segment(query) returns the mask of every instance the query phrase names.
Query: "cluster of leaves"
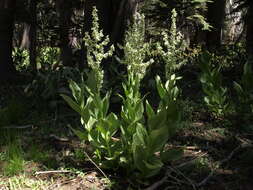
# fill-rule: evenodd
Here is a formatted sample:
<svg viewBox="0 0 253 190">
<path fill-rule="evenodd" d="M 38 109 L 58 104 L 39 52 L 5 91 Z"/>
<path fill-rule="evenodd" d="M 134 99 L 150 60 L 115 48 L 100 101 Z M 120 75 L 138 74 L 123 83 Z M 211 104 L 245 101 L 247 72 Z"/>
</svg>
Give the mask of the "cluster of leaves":
<svg viewBox="0 0 253 190">
<path fill-rule="evenodd" d="M 212 53 L 210 53 L 212 63 L 213 62 L 219 64 L 222 68 L 231 69 L 235 68 L 236 66 L 240 66 L 244 64 L 247 60 L 247 57 L 244 45 L 241 43 L 236 43 L 238 44 L 228 45 L 224 46 L 220 48 L 216 51 Z"/>
<path fill-rule="evenodd" d="M 202 84 L 202 88 L 205 94 L 204 100 L 210 111 L 216 116 L 225 116 L 232 113 L 232 111 L 236 111 L 236 113 L 239 117 L 238 120 L 243 121 L 245 125 L 241 128 L 248 131 L 253 129 L 251 124 L 252 120 L 253 106 L 253 76 L 252 63 L 250 57 L 244 65 L 243 69 L 243 73 L 240 82 L 234 82 L 233 86 L 236 94 L 235 98 L 229 98 L 228 93 L 228 89 L 222 86 L 222 78 L 221 69 L 222 65 L 216 66 L 211 63 L 218 61 L 216 59 L 214 62 L 214 56 L 207 52 L 203 53 L 200 58 L 200 63 L 201 73 L 200 80 Z"/>
<path fill-rule="evenodd" d="M 237 106 L 236 106 L 238 114 L 239 113 L 249 115 L 251 116 L 253 112 L 253 73 L 252 66 L 250 62 L 246 62 L 243 69 L 243 73 L 240 83 L 234 82 L 234 87 L 237 93 L 238 101 L 239 105 Z"/>
<path fill-rule="evenodd" d="M 39 67 L 40 67 L 44 70 L 52 70 L 53 67 L 58 64 L 60 56 L 60 49 L 58 48 L 48 47 L 44 47 L 40 49 L 40 54 L 38 62 L 40 64 Z"/>
<path fill-rule="evenodd" d="M 82 124 L 85 130 L 79 130 L 73 129 L 77 136 L 89 143 L 93 149 L 93 158 L 99 166 L 112 169 L 122 168 L 129 174 L 133 172 L 139 177 L 150 177 L 157 174 L 163 166 L 163 163 L 173 158 L 175 151 L 165 151 L 165 145 L 169 139 L 179 127 L 181 122 L 180 111 L 177 105 L 177 98 L 179 94 L 179 90 L 176 86 L 176 82 L 179 78 L 172 74 L 165 84 L 157 76 L 156 84 L 160 97 L 160 102 L 159 107 L 155 110 L 151 107 L 148 101 L 146 101 L 144 110 L 144 97 L 141 97 L 140 90 L 140 83 L 146 72 L 146 68 L 152 61 L 144 62 L 146 53 L 148 48 L 148 44 L 144 43 L 145 34 L 144 33 L 144 17 L 140 16 L 135 22 L 134 26 L 127 34 L 125 48 L 124 46 L 125 58 L 121 61 L 127 65 L 128 71 L 127 79 L 123 84 L 124 93 L 121 97 L 123 100 L 121 113 L 118 117 L 115 113 L 109 112 L 109 106 L 110 92 L 103 97 L 100 92 L 103 77 L 103 73 L 100 69 L 100 65 L 102 58 L 95 62 L 93 58 L 98 55 L 104 59 L 111 53 L 104 52 L 104 48 L 107 44 L 107 38 L 102 40 L 101 31 L 97 32 L 93 31 L 92 35 L 86 34 L 84 40 L 86 44 L 92 40 L 96 42 L 96 47 L 100 47 L 87 54 L 89 64 L 92 70 L 86 81 L 82 80 L 80 85 L 73 81 L 70 81 L 70 87 L 74 99 L 62 94 L 62 96 L 74 110 L 80 114 Z M 93 13 L 94 19 L 93 26 L 94 30 L 98 30 L 96 10 L 94 9 Z M 92 83 L 88 82 L 95 78 Z"/>
<path fill-rule="evenodd" d="M 25 117 L 27 113 L 28 107 L 29 106 L 25 104 L 27 103 L 18 99 L 12 99 L 8 101 L 8 106 L 1 108 L 0 109 L 0 129 L 2 126 L 4 127 L 16 124 L 20 124 Z"/>
<path fill-rule="evenodd" d="M 209 0 L 183 0 L 185 1 L 177 0 L 147 0 L 149 1 L 144 1 L 142 9 L 151 21 L 154 20 L 154 21 L 151 27 L 153 33 L 157 33 L 152 29 L 154 29 L 154 25 L 162 26 L 164 22 L 157 22 L 157 20 L 162 21 L 168 20 L 167 19 L 167 13 L 172 11 L 175 8 L 179 15 L 178 23 L 179 22 L 181 26 L 187 26 L 195 30 L 201 27 L 202 30 L 209 30 L 212 28 L 211 27 L 207 22 L 204 15 L 207 9 L 206 4 L 208 2 L 212 2 Z"/>
<path fill-rule="evenodd" d="M 16 63 L 16 68 L 19 72 L 20 71 L 27 69 L 29 65 L 29 54 L 27 50 L 22 49 L 18 48 L 14 48 L 12 52 L 13 62 Z"/>
<path fill-rule="evenodd" d="M 212 64 L 211 60 L 211 56 L 207 51 L 200 56 L 200 61 L 201 75 L 200 79 L 202 86 L 202 88 L 205 94 L 204 100 L 210 110 L 217 116 L 221 116 L 225 115 L 228 111 L 229 110 L 229 106 L 227 92 L 227 88 L 223 87 L 222 86 L 222 77 L 220 71 L 221 67 L 220 66 L 216 67 L 213 67 Z"/>
<path fill-rule="evenodd" d="M 41 100 L 48 100 L 55 101 L 59 97 L 59 93 L 65 91 L 67 91 L 66 85 L 69 78 L 75 79 L 76 81 L 80 81 L 80 73 L 78 69 L 69 67 L 60 67 L 55 70 L 49 69 L 42 70 L 42 69 L 38 72 L 36 77 L 32 80 L 32 82 L 27 85 L 25 89 L 25 93 L 26 93 L 28 97 L 34 97 L 34 101 L 38 99 Z"/>
</svg>

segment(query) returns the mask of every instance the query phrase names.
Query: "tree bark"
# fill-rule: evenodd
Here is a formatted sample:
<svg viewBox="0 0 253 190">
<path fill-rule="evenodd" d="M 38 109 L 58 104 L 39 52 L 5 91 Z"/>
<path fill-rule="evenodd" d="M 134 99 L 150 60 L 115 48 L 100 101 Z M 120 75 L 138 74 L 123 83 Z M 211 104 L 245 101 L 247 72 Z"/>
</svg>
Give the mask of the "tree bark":
<svg viewBox="0 0 253 190">
<path fill-rule="evenodd" d="M 85 3 L 85 31 L 90 31 L 90 29 L 92 25 L 92 10 L 95 5 L 98 11 L 99 23 L 105 35 L 109 35 L 111 42 L 115 43 L 115 44 L 124 42 L 123 41 L 124 35 L 126 30 L 132 19 L 134 14 L 135 14 L 137 9 L 137 5 L 138 5 L 136 0 L 106 0 L 108 1 L 102 0 L 86 0 Z"/>
<path fill-rule="evenodd" d="M 13 31 L 14 25 L 13 27 L 14 20 L 15 2 L 16 4 L 15 0 L 2 0 L 0 4 L 0 76 L 1 80 L 7 80 L 12 77 L 12 76 L 15 72 L 15 68 L 13 64 L 12 55 L 12 48 Z"/>
<path fill-rule="evenodd" d="M 247 53 L 252 60 L 253 60 L 253 3 L 251 0 L 249 3 L 248 13 L 246 23 L 247 27 L 246 36 L 246 47 Z"/>
<path fill-rule="evenodd" d="M 71 33 L 71 25 L 72 5 L 72 0 L 57 0 L 56 3 L 59 20 L 60 30 L 60 41 L 61 57 L 61 61 L 63 65 L 68 66 L 72 66 L 72 51 L 73 47 L 72 43 L 73 37 Z"/>
<path fill-rule="evenodd" d="M 30 58 L 30 63 L 32 67 L 34 72 L 38 71 L 37 70 L 37 65 L 36 61 L 37 55 L 37 39 L 36 41 L 37 35 L 36 31 L 37 25 L 37 5 L 36 0 L 30 0 L 30 8 L 29 6 L 31 17 L 31 23 L 29 33 L 30 44 L 29 49 Z"/>
<path fill-rule="evenodd" d="M 136 0 L 125 0 L 117 1 L 114 0 L 113 7 L 113 13 L 112 18 L 114 18 L 115 19 L 113 23 L 111 35 L 111 39 L 113 43 L 123 43 L 125 32 L 133 19 L 133 18 L 137 11 L 137 8 L 138 4 Z"/>
<path fill-rule="evenodd" d="M 23 33 L 20 46 L 21 49 L 26 49 L 28 50 L 30 46 L 30 41 L 29 37 L 30 29 L 30 24 L 24 23 L 23 26 Z"/>
<path fill-rule="evenodd" d="M 221 38 L 222 28 L 224 23 L 225 13 L 225 6 L 226 0 L 215 0 L 212 2 L 208 3 L 208 7 L 207 20 L 212 26 L 212 31 L 207 32 L 207 39 L 206 41 L 208 49 L 211 50 L 220 47 L 221 43 Z"/>
</svg>

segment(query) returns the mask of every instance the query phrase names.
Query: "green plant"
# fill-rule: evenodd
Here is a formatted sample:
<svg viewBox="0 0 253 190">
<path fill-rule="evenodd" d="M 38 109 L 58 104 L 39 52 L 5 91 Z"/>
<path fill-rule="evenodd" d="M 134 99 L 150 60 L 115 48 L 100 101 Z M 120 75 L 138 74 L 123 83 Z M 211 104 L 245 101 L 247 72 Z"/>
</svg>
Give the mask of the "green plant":
<svg viewBox="0 0 253 190">
<path fill-rule="evenodd" d="M 11 176 L 18 173 L 22 172 L 24 169 L 25 162 L 23 154 L 23 151 L 21 147 L 18 143 L 19 142 L 13 141 L 15 142 L 12 142 L 7 145 L 8 147 L 6 153 L 6 164 L 4 165 L 3 170 L 4 174 L 8 176 Z"/>
<path fill-rule="evenodd" d="M 20 71 L 24 70 L 22 69 L 26 69 L 28 68 L 30 64 L 29 59 L 29 52 L 26 50 L 18 48 L 14 48 L 12 54 L 14 64 L 15 62 L 16 64 L 16 69 Z"/>
<path fill-rule="evenodd" d="M 56 70 L 51 69 L 53 68 L 46 70 L 40 70 L 37 74 L 35 78 L 31 83 L 26 86 L 25 91 L 26 95 L 30 97 L 32 96 L 34 101 L 39 102 L 46 100 L 46 101 L 51 100 L 50 106 L 54 104 L 52 103 L 56 103 L 56 99 L 58 98 L 59 92 L 64 91 L 69 91 L 68 88 L 68 80 L 72 79 L 78 81 L 80 81 L 81 75 L 80 71 L 76 68 L 66 67 L 60 67 Z"/>
<path fill-rule="evenodd" d="M 42 47 L 39 52 L 40 56 L 38 56 L 38 67 L 43 69 L 44 70 L 49 70 L 53 68 L 57 63 L 58 65 L 60 54 L 60 50 L 59 48 L 51 47 Z"/>
<path fill-rule="evenodd" d="M 201 72 L 200 81 L 202 85 L 202 88 L 205 94 L 204 100 L 209 109 L 217 116 L 222 116 L 228 113 L 229 109 L 229 106 L 227 94 L 227 88 L 223 87 L 222 86 L 221 66 L 215 67 L 213 67 L 212 64 L 211 60 L 211 56 L 209 53 L 205 52 L 200 57 L 200 66 Z"/>
<path fill-rule="evenodd" d="M 246 62 L 243 68 L 243 74 L 240 83 L 234 82 L 234 88 L 236 91 L 239 105 L 236 106 L 238 112 L 243 114 L 244 113 L 248 114 L 253 112 L 253 72 L 251 63 L 247 62 Z"/>
<path fill-rule="evenodd" d="M 81 115 L 81 120 L 84 130 L 79 130 L 73 129 L 76 135 L 81 139 L 89 142 L 93 151 L 93 158 L 98 166 L 113 169 L 122 168 L 129 174 L 134 172 L 134 176 L 141 178 L 156 175 L 160 170 L 164 162 L 175 158 L 176 153 L 178 156 L 178 151 L 165 151 L 165 145 L 169 139 L 180 125 L 181 117 L 177 105 L 177 98 L 180 90 L 176 87 L 176 82 L 179 78 L 172 74 L 164 85 L 158 76 L 156 82 L 161 101 L 157 110 L 154 110 L 146 100 L 144 110 L 144 97 L 141 96 L 140 89 L 140 83 L 146 72 L 146 68 L 154 61 L 150 60 L 145 63 L 146 55 L 149 49 L 149 44 L 145 43 L 145 33 L 144 16 L 141 15 L 126 35 L 126 42 L 124 48 L 125 58 L 121 61 L 127 65 L 128 74 L 125 82 L 123 83 L 124 95 L 119 95 L 123 99 L 122 110 L 119 117 L 115 114 L 109 111 L 109 103 L 110 93 L 107 93 L 103 98 L 100 92 L 103 84 L 103 72 L 100 66 L 102 60 L 112 53 L 104 53 L 104 46 L 108 44 L 108 40 L 103 41 L 97 36 L 102 36 L 98 29 L 96 9 L 93 10 L 93 27 L 91 37 L 87 33 L 84 39 L 87 45 L 91 45 L 93 51 L 88 52 L 88 63 L 92 69 L 86 81 L 82 80 L 81 85 L 70 80 L 70 87 L 74 99 L 62 94 L 62 96 L 73 109 Z"/>
<path fill-rule="evenodd" d="M 24 118 L 26 115 L 28 107 L 25 103 L 25 101 L 19 98 L 11 98 L 13 99 L 9 100 L 8 105 L 0 110 L 0 129 L 2 125 L 4 127 L 15 124 L 19 124 Z"/>
<path fill-rule="evenodd" d="M 46 151 L 42 151 L 40 146 L 39 148 L 39 146 L 35 144 L 31 144 L 29 147 L 28 152 L 26 154 L 26 158 L 30 160 L 32 160 L 36 162 L 45 163 L 50 159 L 49 153 Z"/>
<path fill-rule="evenodd" d="M 117 117 L 114 113 L 109 113 L 109 105 L 110 93 L 107 93 L 103 99 L 100 93 L 102 87 L 104 74 L 100 66 L 102 60 L 112 55 L 113 49 L 113 45 L 108 52 L 105 52 L 105 46 L 107 46 L 109 42 L 109 38 L 104 36 L 102 30 L 99 31 L 97 11 L 95 8 L 93 11 L 93 24 L 92 31 L 91 35 L 86 32 L 84 40 L 87 47 L 87 58 L 88 64 L 91 68 L 91 71 L 87 75 L 88 77 L 86 82 L 82 79 L 80 86 L 74 81 L 70 81 L 70 88 L 74 97 L 75 101 L 67 96 L 63 95 L 61 96 L 68 102 L 71 107 L 81 115 L 81 122 L 84 126 L 85 132 L 80 132 L 73 129 L 78 136 L 82 139 L 90 142 L 94 151 L 94 159 L 105 167 L 114 167 L 111 165 L 120 153 L 117 148 L 119 143 L 115 141 L 113 137 L 117 131 L 120 125 Z"/>
<path fill-rule="evenodd" d="M 107 52 L 105 47 L 109 45 L 109 38 L 108 36 L 104 37 L 103 31 L 99 29 L 99 25 L 98 20 L 97 11 L 95 8 L 92 14 L 93 16 L 93 25 L 91 29 L 91 33 L 90 35 L 87 31 L 85 34 L 84 42 L 87 49 L 87 60 L 88 64 L 91 69 L 91 71 L 87 74 L 88 76 L 87 84 L 90 89 L 91 89 L 93 93 L 95 93 L 99 94 L 103 84 L 104 73 L 102 69 L 101 68 L 101 64 L 103 60 L 113 55 L 114 50 L 114 46 L 112 44 Z"/>
<path fill-rule="evenodd" d="M 48 189 L 50 184 L 48 181 L 32 178 L 27 177 L 29 176 L 23 175 L 19 175 L 21 176 L 16 176 L 10 177 L 8 181 L 4 184 L 4 187 L 6 187 L 6 189 L 13 190 L 27 189 L 40 190 Z"/>
<path fill-rule="evenodd" d="M 171 26 L 169 30 L 169 35 L 164 31 L 162 32 L 163 40 L 163 47 L 158 43 L 157 45 L 157 49 L 160 54 L 165 62 L 165 73 L 167 78 L 168 78 L 177 70 L 183 65 L 186 63 L 187 59 L 184 57 L 183 52 L 186 47 L 185 43 L 184 43 L 182 34 L 181 33 L 177 31 L 176 21 L 177 15 L 177 13 L 175 9 L 172 10 L 171 22 Z"/>
<path fill-rule="evenodd" d="M 174 160 L 176 154 L 182 154 L 181 150 L 177 151 L 173 150 L 165 150 L 165 145 L 169 139 L 175 132 L 180 126 L 181 122 L 181 116 L 177 106 L 176 101 L 178 94 L 178 88 L 175 86 L 177 78 L 173 74 L 170 80 L 169 79 L 164 86 L 158 76 L 156 80 L 157 84 L 157 89 L 159 93 L 161 100 L 158 109 L 155 111 L 150 105 L 147 100 L 145 105 L 146 109 L 147 118 L 145 121 L 143 114 L 138 123 L 137 119 L 132 137 L 131 148 L 132 153 L 133 157 L 134 167 L 140 171 L 139 177 L 150 177 L 156 175 L 160 170 L 165 162 Z M 141 111 L 137 112 L 134 109 L 130 114 L 140 115 L 142 111 L 140 108 Z M 128 126 L 128 131 L 132 127 L 133 123 Z"/>
</svg>

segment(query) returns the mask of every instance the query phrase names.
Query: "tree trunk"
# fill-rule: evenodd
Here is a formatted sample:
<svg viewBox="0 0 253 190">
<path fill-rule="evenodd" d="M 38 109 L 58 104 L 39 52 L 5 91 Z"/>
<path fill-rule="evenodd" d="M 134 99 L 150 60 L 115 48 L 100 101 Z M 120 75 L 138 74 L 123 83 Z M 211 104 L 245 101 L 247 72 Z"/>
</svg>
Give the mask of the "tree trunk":
<svg viewBox="0 0 253 190">
<path fill-rule="evenodd" d="M 85 20 L 84 25 L 85 29 L 84 30 L 85 32 L 89 32 L 91 28 L 92 24 L 92 11 L 94 6 L 97 8 L 98 12 L 99 22 L 100 26 L 103 31 L 104 35 L 108 35 L 112 44 L 114 44 L 115 48 L 117 48 L 116 52 L 120 58 L 123 54 L 122 49 L 119 48 L 118 44 L 123 44 L 124 40 L 125 33 L 133 18 L 133 17 L 137 10 L 137 6 L 138 6 L 137 0 L 106 0 L 108 1 L 102 0 L 85 0 L 85 13 L 84 18 Z M 82 61 L 85 62 L 85 60 Z"/>
<path fill-rule="evenodd" d="M 115 44 L 124 42 L 123 41 L 124 35 L 128 25 L 129 25 L 131 20 L 136 12 L 137 8 L 137 1 L 135 0 L 106 0 L 108 1 L 102 0 L 86 0 L 85 3 L 85 31 L 89 31 L 91 27 L 92 23 L 92 10 L 95 5 L 98 11 L 99 23 L 105 35 L 109 35 L 111 42 L 115 43 Z"/>
<path fill-rule="evenodd" d="M 61 58 L 62 64 L 66 66 L 72 66 L 72 47 L 73 49 L 72 43 L 73 37 L 71 33 L 71 25 L 72 5 L 72 0 L 57 0 L 56 3 L 59 20 L 60 30 L 60 40 Z"/>
<path fill-rule="evenodd" d="M 247 27 L 246 36 L 246 45 L 247 53 L 252 60 L 253 58 L 253 3 L 251 0 L 249 3 L 248 13 L 246 23 Z"/>
<path fill-rule="evenodd" d="M 30 8 L 29 6 L 31 17 L 31 24 L 29 32 L 30 45 L 29 48 L 30 59 L 30 63 L 32 67 L 34 72 L 38 71 L 37 70 L 37 65 L 36 61 L 37 53 L 37 43 L 36 39 L 37 35 L 36 33 L 37 23 L 37 12 L 36 14 L 37 7 L 36 0 L 30 0 Z"/>
<path fill-rule="evenodd" d="M 0 80 L 7 80 L 14 76 L 12 76 L 15 72 L 15 68 L 13 64 L 12 55 L 12 47 L 13 31 L 14 15 L 15 5 L 15 1 L 13 0 L 2 0 L 0 3 L 0 75 L 1 79 Z"/>
<path fill-rule="evenodd" d="M 113 43 L 123 43 L 125 32 L 126 31 L 128 26 L 130 25 L 134 15 L 136 14 L 138 4 L 136 0 L 122 0 L 120 1 L 114 0 L 112 12 L 112 18 L 114 18 L 113 27 L 112 25 L 111 39 Z"/>
<path fill-rule="evenodd" d="M 23 33 L 20 46 L 21 49 L 26 49 L 28 50 L 30 46 L 30 41 L 29 37 L 30 29 L 30 24 L 24 23 L 23 26 Z"/>
<path fill-rule="evenodd" d="M 225 15 L 225 6 L 226 0 L 215 0 L 212 2 L 208 3 L 208 7 L 207 20 L 212 26 L 212 31 L 207 32 L 207 42 L 206 40 L 207 46 L 210 50 L 211 50 L 221 46 L 221 37 L 222 29 L 224 21 Z"/>
</svg>

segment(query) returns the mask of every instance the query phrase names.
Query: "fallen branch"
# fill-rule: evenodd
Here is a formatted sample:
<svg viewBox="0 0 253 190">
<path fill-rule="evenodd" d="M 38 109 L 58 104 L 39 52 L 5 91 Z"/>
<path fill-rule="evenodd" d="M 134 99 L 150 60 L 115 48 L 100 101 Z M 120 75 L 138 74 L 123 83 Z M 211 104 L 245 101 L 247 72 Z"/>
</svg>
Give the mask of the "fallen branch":
<svg viewBox="0 0 253 190">
<path fill-rule="evenodd" d="M 72 171 L 66 170 L 53 170 L 49 171 L 41 171 L 35 172 L 35 175 L 47 174 L 51 174 L 64 173 L 74 173 Z"/>
<path fill-rule="evenodd" d="M 157 189 L 167 181 L 169 177 L 180 183 L 183 183 L 183 182 L 178 179 L 177 178 L 170 175 L 173 172 L 175 172 L 180 175 L 188 181 L 187 185 L 188 184 L 190 185 L 194 188 L 192 189 L 196 189 L 198 187 L 206 185 L 208 182 L 213 176 L 215 172 L 218 168 L 221 165 L 231 160 L 235 154 L 241 150 L 243 148 L 248 148 L 253 147 L 253 144 L 251 143 L 245 143 L 244 141 L 244 143 L 238 146 L 225 158 L 218 162 L 217 166 L 210 172 L 206 178 L 205 178 L 200 182 L 196 184 L 194 183 L 180 171 L 177 169 L 179 169 L 191 163 L 198 158 L 201 157 L 205 156 L 207 153 L 205 153 L 192 160 L 189 161 L 181 164 L 175 167 L 169 167 L 170 171 L 160 180 L 153 184 L 144 190 L 155 190 Z M 185 181 L 184 183 L 185 184 Z"/>
<path fill-rule="evenodd" d="M 0 128 L 2 129 L 21 129 L 32 128 L 35 126 L 31 125 L 25 125 L 21 126 L 6 126 Z"/>
<path fill-rule="evenodd" d="M 156 182 L 144 190 L 154 190 L 159 189 L 159 187 L 165 183 L 168 179 L 170 176 L 170 178 L 172 177 L 173 179 L 173 176 L 170 175 L 173 170 L 174 172 L 176 168 L 178 171 L 178 169 L 183 167 L 189 164 L 190 164 L 200 157 L 202 157 L 206 155 L 208 153 L 205 153 L 187 162 L 181 164 L 175 167 L 175 169 L 168 168 L 170 169 L 162 179 Z M 187 178 L 183 175 L 183 177 L 188 180 L 195 190 L 195 187 L 192 181 Z M 197 147 L 191 147 L 188 149 L 197 149 Z M 184 147 L 179 147 L 182 148 Z M 181 174 L 182 176 L 182 173 Z M 178 182 L 178 179 L 177 180 Z"/>
<path fill-rule="evenodd" d="M 244 143 L 242 144 L 241 144 L 234 149 L 228 156 L 219 162 L 219 165 L 221 165 L 227 162 L 232 159 L 233 156 L 238 152 L 239 152 L 240 149 L 244 148 L 248 148 L 253 147 L 253 144 Z M 213 175 L 214 173 L 218 167 L 217 165 L 209 174 L 209 175 L 200 182 L 195 185 L 198 187 L 203 186 L 207 184 L 207 183 Z"/>
<path fill-rule="evenodd" d="M 203 156 L 207 155 L 207 153 L 204 153 L 191 160 L 183 163 L 175 167 L 176 168 L 178 169 L 184 167 L 193 163 L 193 162 L 201 157 L 205 157 Z"/>
<path fill-rule="evenodd" d="M 87 153 L 85 150 L 84 153 L 89 160 L 101 173 L 105 178 L 109 180 L 109 179 L 105 173 L 103 171 L 91 158 Z"/>
<path fill-rule="evenodd" d="M 165 176 L 160 180 L 153 184 L 149 187 L 144 190 L 152 190 L 159 189 L 157 188 L 164 184 L 167 180 L 168 176 L 167 178 L 167 175 Z"/>
</svg>

